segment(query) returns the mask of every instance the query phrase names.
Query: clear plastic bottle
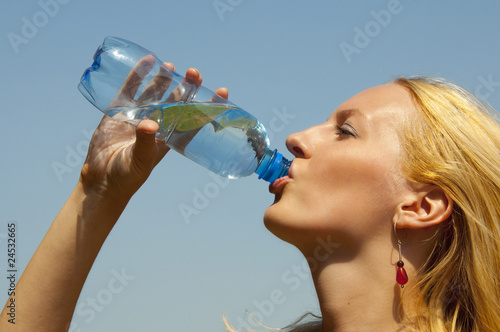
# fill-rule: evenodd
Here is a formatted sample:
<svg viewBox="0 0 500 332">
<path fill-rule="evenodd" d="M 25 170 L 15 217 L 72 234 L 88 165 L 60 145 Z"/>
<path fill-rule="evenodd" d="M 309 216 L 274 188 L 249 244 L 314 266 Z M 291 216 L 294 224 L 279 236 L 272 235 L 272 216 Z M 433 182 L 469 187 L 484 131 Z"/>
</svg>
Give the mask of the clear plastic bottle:
<svg viewBox="0 0 500 332">
<path fill-rule="evenodd" d="M 93 65 L 86 69 L 78 87 L 81 93 L 100 110 L 114 119 L 125 121 L 135 124 L 144 119 L 156 120 L 160 127 L 156 137 L 165 142 L 167 146 L 219 175 L 229 178 L 241 178 L 256 173 L 263 179 L 271 183 L 288 173 L 290 162 L 277 151 L 269 149 L 269 140 L 265 128 L 254 116 L 202 86 L 198 88 L 170 69 L 151 52 L 129 41 L 114 37 L 107 37 L 95 53 Z M 138 91 L 132 96 L 124 92 L 124 84 L 129 74 L 139 77 L 131 89 Z"/>
</svg>

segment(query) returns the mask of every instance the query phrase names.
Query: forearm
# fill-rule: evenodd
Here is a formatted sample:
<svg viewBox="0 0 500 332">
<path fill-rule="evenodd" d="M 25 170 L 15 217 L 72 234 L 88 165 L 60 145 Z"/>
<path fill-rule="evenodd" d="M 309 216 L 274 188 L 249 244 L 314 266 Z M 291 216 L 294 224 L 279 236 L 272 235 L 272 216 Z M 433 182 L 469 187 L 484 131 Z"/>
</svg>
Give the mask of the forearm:
<svg viewBox="0 0 500 332">
<path fill-rule="evenodd" d="M 126 205 L 127 201 L 109 198 L 97 197 L 85 194 L 82 185 L 79 183 L 57 216 L 25 270 L 18 283 L 14 295 L 16 306 L 16 324 L 9 323 L 6 307 L 0 316 L 0 331 L 12 330 L 21 331 L 64 331 L 68 329 L 77 300 L 86 278 L 103 243 Z"/>
</svg>

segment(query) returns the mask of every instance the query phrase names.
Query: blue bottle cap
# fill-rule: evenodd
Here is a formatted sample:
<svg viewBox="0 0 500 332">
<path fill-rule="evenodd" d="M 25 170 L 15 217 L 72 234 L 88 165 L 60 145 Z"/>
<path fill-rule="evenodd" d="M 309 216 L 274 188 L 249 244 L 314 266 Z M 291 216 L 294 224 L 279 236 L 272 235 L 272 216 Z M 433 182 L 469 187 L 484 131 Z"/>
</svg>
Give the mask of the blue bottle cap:
<svg viewBox="0 0 500 332">
<path fill-rule="evenodd" d="M 275 181 L 275 180 L 288 174 L 288 170 L 290 166 L 291 162 L 282 156 L 283 155 L 276 150 L 272 151 L 268 150 L 262 160 L 260 165 L 256 171 L 259 176 L 259 179 L 262 179 L 271 183 Z"/>
</svg>

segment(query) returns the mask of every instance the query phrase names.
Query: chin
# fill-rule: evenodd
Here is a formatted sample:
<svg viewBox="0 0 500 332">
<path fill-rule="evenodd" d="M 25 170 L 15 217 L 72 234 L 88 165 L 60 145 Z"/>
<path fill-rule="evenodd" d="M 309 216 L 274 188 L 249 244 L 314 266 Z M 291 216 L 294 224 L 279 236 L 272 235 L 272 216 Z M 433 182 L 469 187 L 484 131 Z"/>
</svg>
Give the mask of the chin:
<svg viewBox="0 0 500 332">
<path fill-rule="evenodd" d="M 283 213 L 280 213 L 278 205 L 276 199 L 273 205 L 272 205 L 265 211 L 263 219 L 265 227 L 272 233 L 279 238 L 281 238 L 280 233 L 281 235 L 286 228 L 286 220 L 284 220 Z"/>
<path fill-rule="evenodd" d="M 293 245 L 297 245 L 299 243 L 304 240 L 304 225 L 291 215 L 283 211 L 282 207 L 279 204 L 275 203 L 266 210 L 264 214 L 264 224 L 267 229 L 273 234 L 280 239 Z M 287 212 L 291 211 L 288 208 Z"/>
</svg>

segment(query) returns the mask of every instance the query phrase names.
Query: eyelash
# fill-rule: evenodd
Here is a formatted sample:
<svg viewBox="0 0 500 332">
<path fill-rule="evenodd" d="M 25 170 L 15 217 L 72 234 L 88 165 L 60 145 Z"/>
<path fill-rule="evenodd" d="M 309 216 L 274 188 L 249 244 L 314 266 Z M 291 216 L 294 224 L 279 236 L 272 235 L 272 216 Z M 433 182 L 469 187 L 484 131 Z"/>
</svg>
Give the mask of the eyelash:
<svg viewBox="0 0 500 332">
<path fill-rule="evenodd" d="M 346 130 L 339 126 L 336 126 L 336 130 L 337 130 L 336 134 L 341 137 L 345 138 L 350 137 L 354 137 L 355 135 L 351 132 L 347 130 Z"/>
</svg>

